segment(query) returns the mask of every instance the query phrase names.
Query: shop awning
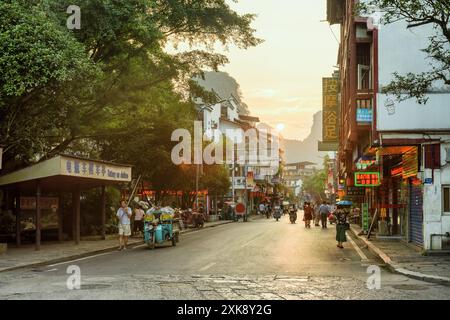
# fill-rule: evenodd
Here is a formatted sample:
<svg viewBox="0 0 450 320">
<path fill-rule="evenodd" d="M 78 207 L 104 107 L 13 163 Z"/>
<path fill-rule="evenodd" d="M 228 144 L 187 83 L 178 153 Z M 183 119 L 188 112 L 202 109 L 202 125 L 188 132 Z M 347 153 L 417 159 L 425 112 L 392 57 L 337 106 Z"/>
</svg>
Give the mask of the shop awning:
<svg viewBox="0 0 450 320">
<path fill-rule="evenodd" d="M 417 149 L 417 147 L 413 146 L 390 146 L 388 147 L 383 147 L 378 149 L 378 151 L 377 151 L 379 156 L 390 155 L 402 155 L 411 152 L 415 152 Z"/>
<path fill-rule="evenodd" d="M 77 186 L 81 189 L 87 189 L 131 181 L 132 166 L 128 165 L 124 165 L 103 161 L 65 155 L 59 155 L 55 157 L 35 164 L 31 166 L 0 176 L 0 188 L 6 189 L 15 188 L 22 190 L 35 190 L 36 186 L 36 181 L 39 180 L 43 190 L 52 191 L 68 191 Z"/>
</svg>

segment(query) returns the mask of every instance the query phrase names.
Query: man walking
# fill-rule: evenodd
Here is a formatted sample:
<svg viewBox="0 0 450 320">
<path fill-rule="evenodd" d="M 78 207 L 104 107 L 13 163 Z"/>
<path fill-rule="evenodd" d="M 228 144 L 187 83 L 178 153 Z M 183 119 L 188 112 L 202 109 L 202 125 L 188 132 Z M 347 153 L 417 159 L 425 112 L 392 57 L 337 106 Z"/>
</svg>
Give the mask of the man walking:
<svg viewBox="0 0 450 320">
<path fill-rule="evenodd" d="M 325 201 L 323 201 L 323 202 L 319 208 L 319 212 L 321 220 L 321 224 L 323 229 L 327 228 L 327 219 L 330 212 L 329 207 Z"/>
<path fill-rule="evenodd" d="M 132 213 L 131 208 L 128 207 L 126 201 L 122 200 L 121 202 L 121 206 L 118 210 L 117 212 L 117 216 L 119 219 L 119 249 L 117 250 L 121 251 L 122 249 L 126 250 L 126 249 L 128 238 L 131 234 L 130 219 L 132 215 Z"/>
</svg>

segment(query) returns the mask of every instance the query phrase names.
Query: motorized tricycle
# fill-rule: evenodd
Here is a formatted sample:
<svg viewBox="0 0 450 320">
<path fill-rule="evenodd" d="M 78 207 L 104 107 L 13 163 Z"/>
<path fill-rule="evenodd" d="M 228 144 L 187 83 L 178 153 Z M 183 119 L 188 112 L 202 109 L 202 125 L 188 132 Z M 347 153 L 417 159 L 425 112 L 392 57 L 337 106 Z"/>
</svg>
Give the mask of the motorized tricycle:
<svg viewBox="0 0 450 320">
<path fill-rule="evenodd" d="M 176 243 L 179 242 L 179 230 L 174 230 L 174 213 L 168 208 L 158 209 L 152 208 L 148 210 L 146 215 L 144 219 L 144 240 L 150 249 L 154 249 L 156 244 L 162 244 L 166 242 L 171 242 L 172 246 L 176 246 Z"/>
</svg>

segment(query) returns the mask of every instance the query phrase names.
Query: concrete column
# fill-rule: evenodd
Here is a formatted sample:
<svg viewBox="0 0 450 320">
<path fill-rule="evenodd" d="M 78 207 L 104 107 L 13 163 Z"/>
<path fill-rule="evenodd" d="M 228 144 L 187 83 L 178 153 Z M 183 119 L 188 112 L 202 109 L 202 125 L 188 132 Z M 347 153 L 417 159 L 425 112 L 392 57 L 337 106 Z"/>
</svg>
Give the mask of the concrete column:
<svg viewBox="0 0 450 320">
<path fill-rule="evenodd" d="M 61 193 L 59 194 L 58 209 L 58 241 L 61 243 L 63 240 L 63 199 L 63 194 Z"/>
<path fill-rule="evenodd" d="M 41 206 L 40 202 L 41 198 L 41 181 L 37 179 L 36 184 L 36 231 L 35 248 L 36 250 L 40 250 L 41 242 Z"/>
<path fill-rule="evenodd" d="M 21 218 L 20 209 L 20 192 L 19 190 L 16 194 L 15 199 L 15 206 L 14 208 L 16 220 L 16 244 L 18 248 L 21 244 L 21 226 L 20 222 Z"/>
<path fill-rule="evenodd" d="M 102 186 L 101 189 L 101 235 L 103 240 L 106 240 L 106 225 L 105 227 L 106 221 L 106 197 L 105 186 Z"/>
<path fill-rule="evenodd" d="M 80 191 L 79 186 L 76 186 L 75 189 L 72 194 L 72 201 L 74 217 L 74 238 L 73 236 L 76 245 L 80 244 L 80 195 Z"/>
</svg>

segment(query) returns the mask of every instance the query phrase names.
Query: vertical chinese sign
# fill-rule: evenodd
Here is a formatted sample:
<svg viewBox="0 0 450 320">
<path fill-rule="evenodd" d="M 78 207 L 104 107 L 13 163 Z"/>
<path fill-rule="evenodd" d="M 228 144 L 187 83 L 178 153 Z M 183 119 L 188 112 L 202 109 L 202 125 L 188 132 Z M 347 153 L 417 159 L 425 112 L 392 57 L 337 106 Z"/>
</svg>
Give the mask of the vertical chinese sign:
<svg viewBox="0 0 450 320">
<path fill-rule="evenodd" d="M 254 186 L 255 188 L 254 177 L 254 173 L 252 171 L 248 171 L 250 172 L 247 172 L 246 181 L 246 188 L 249 189 L 253 190 Z"/>
<path fill-rule="evenodd" d="M 323 111 L 322 116 L 323 120 L 323 128 L 322 137 L 323 141 L 319 143 L 319 151 L 337 151 L 338 146 L 339 126 L 339 112 L 338 114 L 339 106 L 339 77 L 328 77 L 322 79 L 323 83 Z"/>
<path fill-rule="evenodd" d="M 363 203 L 362 206 L 362 226 L 364 231 L 367 232 L 369 228 L 369 216 L 368 203 Z"/>
</svg>

